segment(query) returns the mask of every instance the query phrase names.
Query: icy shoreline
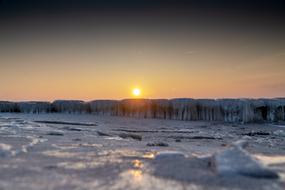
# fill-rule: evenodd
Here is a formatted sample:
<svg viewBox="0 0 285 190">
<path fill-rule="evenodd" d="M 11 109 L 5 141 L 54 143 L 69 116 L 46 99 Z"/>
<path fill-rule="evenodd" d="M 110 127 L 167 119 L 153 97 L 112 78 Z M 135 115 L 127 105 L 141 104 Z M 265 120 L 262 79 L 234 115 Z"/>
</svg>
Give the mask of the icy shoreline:
<svg viewBox="0 0 285 190">
<path fill-rule="evenodd" d="M 189 99 L 186 98 L 182 99 L 136 99 L 114 100 L 98 100 L 87 102 L 76 100 L 57 100 L 53 102 L 14 102 L 0 101 L 0 112 L 19 113 L 90 113 L 98 115 L 123 116 L 141 118 L 150 118 L 167 119 L 193 121 L 213 121 L 236 122 L 248 123 L 249 122 L 274 122 L 285 121 L 285 98 L 267 99 Z"/>
<path fill-rule="evenodd" d="M 89 114 L 74 114 L 52 113 L 44 114 L 0 113 L 0 189 L 11 190 L 27 189 L 32 190 L 61 189 L 75 190 L 79 189 L 118 190 L 124 189 L 137 190 L 155 189 L 160 190 L 194 190 L 246 189 L 257 190 L 284 190 L 285 175 L 285 151 L 284 130 L 270 124 L 236 124 L 217 122 L 167 120 L 157 119 L 147 119 L 120 117 L 100 116 Z"/>
</svg>

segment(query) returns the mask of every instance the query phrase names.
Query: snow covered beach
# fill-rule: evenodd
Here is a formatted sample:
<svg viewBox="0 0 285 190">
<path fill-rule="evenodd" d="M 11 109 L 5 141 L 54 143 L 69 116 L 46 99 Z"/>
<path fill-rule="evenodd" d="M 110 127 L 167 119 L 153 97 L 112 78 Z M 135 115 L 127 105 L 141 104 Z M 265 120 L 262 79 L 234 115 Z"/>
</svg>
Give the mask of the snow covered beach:
<svg viewBox="0 0 285 190">
<path fill-rule="evenodd" d="M 244 124 L 215 121 L 186 121 L 104 116 L 106 115 L 82 114 L 44 113 L 38 114 L 13 113 L 0 113 L 0 189 L 11 190 L 30 189 L 42 190 L 51 189 L 200 189 L 272 189 L 283 190 L 285 185 L 285 145 L 284 128 L 265 123 L 261 124 Z"/>
</svg>

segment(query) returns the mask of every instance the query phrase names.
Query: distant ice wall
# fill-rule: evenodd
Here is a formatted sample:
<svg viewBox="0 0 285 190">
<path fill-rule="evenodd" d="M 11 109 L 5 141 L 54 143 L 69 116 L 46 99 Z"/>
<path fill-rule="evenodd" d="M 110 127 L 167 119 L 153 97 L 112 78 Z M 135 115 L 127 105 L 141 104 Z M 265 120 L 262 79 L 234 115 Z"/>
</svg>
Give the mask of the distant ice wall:
<svg viewBox="0 0 285 190">
<path fill-rule="evenodd" d="M 89 112 L 88 105 L 88 104 L 83 101 L 77 100 L 57 100 L 51 103 L 51 108 L 52 108 L 51 112 L 69 113 L 84 113 Z"/>
<path fill-rule="evenodd" d="M 268 122 L 285 121 L 285 98 L 267 99 L 196 99 L 189 99 L 186 98 L 182 99 L 127 99 L 118 101 L 116 100 L 98 100 L 87 102 L 76 100 L 57 100 L 51 103 L 47 102 L 8 102 L 0 101 L 0 112 L 11 112 L 34 113 L 50 113 L 54 112 L 59 113 L 90 113 L 98 115 L 125 116 L 129 117 L 148 118 L 170 119 L 179 120 L 194 120 L 214 121 L 237 122 Z"/>
</svg>

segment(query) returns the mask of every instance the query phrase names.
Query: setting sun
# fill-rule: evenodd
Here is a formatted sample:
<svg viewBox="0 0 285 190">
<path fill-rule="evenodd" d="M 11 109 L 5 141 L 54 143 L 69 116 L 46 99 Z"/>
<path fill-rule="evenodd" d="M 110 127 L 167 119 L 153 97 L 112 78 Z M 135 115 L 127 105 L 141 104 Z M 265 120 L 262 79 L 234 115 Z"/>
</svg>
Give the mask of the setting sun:
<svg viewBox="0 0 285 190">
<path fill-rule="evenodd" d="M 133 92 L 132 92 L 134 96 L 140 96 L 141 92 L 142 91 L 138 88 L 133 89 Z"/>
</svg>

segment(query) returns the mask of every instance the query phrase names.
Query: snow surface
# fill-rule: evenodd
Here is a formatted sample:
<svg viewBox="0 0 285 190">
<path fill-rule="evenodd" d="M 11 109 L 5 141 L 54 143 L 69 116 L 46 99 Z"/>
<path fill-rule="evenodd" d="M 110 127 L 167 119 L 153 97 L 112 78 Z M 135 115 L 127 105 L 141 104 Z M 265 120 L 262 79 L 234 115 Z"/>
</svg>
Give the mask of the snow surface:
<svg viewBox="0 0 285 190">
<path fill-rule="evenodd" d="M 285 146 L 284 137 L 280 135 L 281 127 L 276 127 L 271 124 L 233 124 L 221 122 L 185 121 L 120 117 L 86 114 L 61 114 L 57 113 L 45 114 L 0 113 L 0 189 L 11 190 L 20 190 L 24 189 L 35 190 L 57 189 L 70 190 L 80 189 L 117 190 L 122 189 L 139 190 L 150 189 L 165 190 L 220 189 L 283 190 L 285 169 Z M 240 139 L 247 139 L 249 146 L 247 150 L 252 158 L 258 154 L 258 159 L 265 160 L 269 170 L 279 175 L 279 179 L 271 178 L 263 179 L 266 175 L 256 175 L 256 171 L 260 171 L 259 165 L 244 176 L 242 171 L 249 169 L 241 163 L 232 154 L 228 156 L 220 153 L 229 150 L 229 145 Z M 230 176 L 220 176 L 219 166 L 232 168 L 223 160 L 233 160 L 235 164 Z M 221 158 L 218 163 L 215 158 L 221 154 Z M 238 152 L 239 156 L 244 156 L 243 152 Z M 255 165 L 254 159 L 249 160 Z"/>
</svg>

